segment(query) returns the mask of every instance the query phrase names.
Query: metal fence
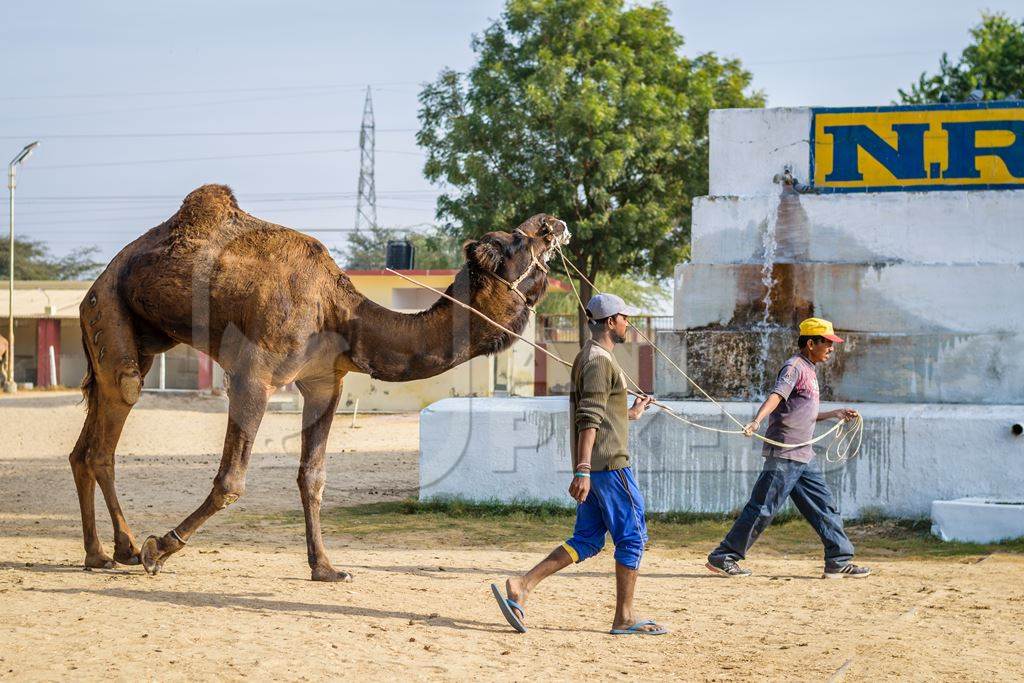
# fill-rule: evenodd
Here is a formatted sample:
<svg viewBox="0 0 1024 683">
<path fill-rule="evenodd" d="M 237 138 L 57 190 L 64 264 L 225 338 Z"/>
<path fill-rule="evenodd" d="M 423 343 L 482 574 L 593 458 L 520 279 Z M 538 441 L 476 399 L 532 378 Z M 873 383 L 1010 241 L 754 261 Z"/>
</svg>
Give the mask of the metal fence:
<svg viewBox="0 0 1024 683">
<path fill-rule="evenodd" d="M 537 316 L 537 343 L 562 342 L 579 342 L 578 318 L 576 314 L 549 314 Z M 633 316 L 629 320 L 646 335 L 649 339 L 653 340 L 657 331 L 673 329 L 673 316 Z M 631 327 L 627 333 L 626 343 L 638 342 L 642 341 Z"/>
</svg>

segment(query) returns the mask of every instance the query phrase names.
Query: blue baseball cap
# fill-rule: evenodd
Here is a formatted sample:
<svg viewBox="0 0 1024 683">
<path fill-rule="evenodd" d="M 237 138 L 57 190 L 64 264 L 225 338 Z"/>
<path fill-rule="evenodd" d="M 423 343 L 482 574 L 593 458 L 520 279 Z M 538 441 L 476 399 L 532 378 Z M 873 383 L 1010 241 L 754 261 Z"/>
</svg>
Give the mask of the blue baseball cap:
<svg viewBox="0 0 1024 683">
<path fill-rule="evenodd" d="M 593 296 L 587 306 L 587 311 L 591 318 L 598 320 L 606 319 L 615 315 L 620 314 L 631 316 L 638 315 L 641 311 L 634 307 L 627 305 L 622 298 L 616 295 L 608 293 L 604 293 Z"/>
</svg>

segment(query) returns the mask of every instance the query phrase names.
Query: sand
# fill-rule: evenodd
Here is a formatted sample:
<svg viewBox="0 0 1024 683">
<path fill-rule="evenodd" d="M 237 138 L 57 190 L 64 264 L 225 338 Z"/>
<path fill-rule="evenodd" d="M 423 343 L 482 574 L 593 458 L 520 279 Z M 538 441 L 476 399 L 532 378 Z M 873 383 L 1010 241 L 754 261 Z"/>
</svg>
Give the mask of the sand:
<svg viewBox="0 0 1024 683">
<path fill-rule="evenodd" d="M 251 521 L 257 513 L 300 510 L 296 485 L 298 415 L 268 414 L 260 431 L 243 499 L 214 519 L 154 578 L 137 567 L 84 571 L 76 497 L 66 458 L 83 419 L 73 395 L 25 394 L 0 399 L 0 624 L 0 678 L 21 680 L 94 679 L 394 679 L 395 675 L 427 679 L 578 680 L 582 678 L 716 680 L 983 680 L 1024 678 L 1024 557 L 1003 555 L 957 560 L 873 561 L 876 575 L 866 580 L 821 581 L 819 561 L 811 557 L 755 556 L 747 563 L 756 576 L 741 580 L 716 579 L 702 568 L 704 549 L 654 550 L 647 554 L 636 598 L 639 609 L 672 629 L 666 637 L 607 636 L 613 602 L 612 560 L 607 552 L 544 583 L 527 606 L 529 633 L 519 636 L 506 627 L 489 593 L 488 584 L 536 563 L 542 552 L 432 547 L 430 539 L 398 549 L 350 539 L 327 538 L 334 565 L 354 572 L 353 584 L 310 583 L 300 528 Z M 208 491 L 218 461 L 225 421 L 221 399 L 146 396 L 129 421 L 118 452 L 118 487 L 136 537 L 163 532 L 197 506 Z M 360 417 L 361 429 L 348 428 L 349 418 L 338 416 L 331 439 L 326 505 L 342 505 L 405 498 L 416 493 L 417 415 Z M 111 549 L 109 523 L 100 502 L 100 529 L 109 553 Z"/>
</svg>

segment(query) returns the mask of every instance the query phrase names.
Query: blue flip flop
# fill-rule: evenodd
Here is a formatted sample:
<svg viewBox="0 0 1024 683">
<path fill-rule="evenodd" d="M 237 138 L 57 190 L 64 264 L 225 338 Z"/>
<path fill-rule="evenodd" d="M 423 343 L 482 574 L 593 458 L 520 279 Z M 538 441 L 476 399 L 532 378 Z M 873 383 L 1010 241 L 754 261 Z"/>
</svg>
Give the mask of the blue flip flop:
<svg viewBox="0 0 1024 683">
<path fill-rule="evenodd" d="M 525 615 L 525 610 L 515 601 L 504 597 L 497 585 L 491 583 L 491 589 L 494 596 L 497 601 L 502 613 L 509 625 L 513 627 L 518 633 L 524 633 L 528 630 L 513 610 L 518 610 L 520 613 Z"/>
<path fill-rule="evenodd" d="M 634 624 L 626 629 L 612 629 L 609 633 L 613 635 L 660 635 L 667 634 L 668 630 L 660 626 L 656 629 L 652 630 L 646 630 L 641 627 L 652 625 L 657 626 L 656 622 L 652 620 L 645 620 Z"/>
</svg>

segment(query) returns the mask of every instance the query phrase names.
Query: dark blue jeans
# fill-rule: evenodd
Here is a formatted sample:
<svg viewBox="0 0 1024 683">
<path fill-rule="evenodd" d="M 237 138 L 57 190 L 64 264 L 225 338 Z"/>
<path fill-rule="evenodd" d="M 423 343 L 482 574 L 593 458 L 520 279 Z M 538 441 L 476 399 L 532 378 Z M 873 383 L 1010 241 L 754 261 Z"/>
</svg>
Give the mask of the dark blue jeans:
<svg viewBox="0 0 1024 683">
<path fill-rule="evenodd" d="M 808 463 L 773 457 L 768 457 L 754 487 L 750 498 L 729 532 L 718 547 L 710 554 L 708 558 L 741 560 L 789 497 L 818 534 L 824 545 L 825 564 L 830 567 L 843 566 L 853 558 L 854 548 L 844 530 L 842 521 L 827 484 L 815 459 Z"/>
</svg>

